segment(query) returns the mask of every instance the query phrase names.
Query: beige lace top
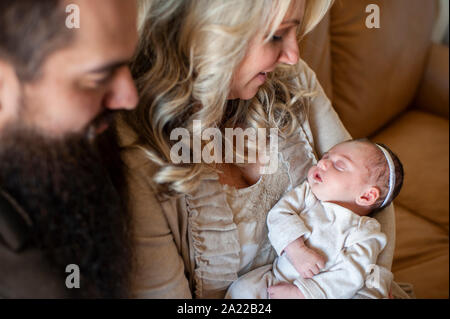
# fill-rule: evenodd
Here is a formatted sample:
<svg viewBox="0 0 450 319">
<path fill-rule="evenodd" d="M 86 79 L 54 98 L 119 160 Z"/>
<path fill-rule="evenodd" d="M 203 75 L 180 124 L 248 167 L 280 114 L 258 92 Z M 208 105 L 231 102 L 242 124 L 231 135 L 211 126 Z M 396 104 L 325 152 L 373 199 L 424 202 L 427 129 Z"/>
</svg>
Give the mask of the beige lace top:
<svg viewBox="0 0 450 319">
<path fill-rule="evenodd" d="M 257 183 L 249 187 L 242 189 L 237 189 L 224 184 L 223 188 L 226 195 L 227 203 L 231 210 L 233 215 L 233 221 L 237 227 L 240 246 L 240 262 L 238 270 L 238 275 L 244 274 L 258 266 L 268 264 L 273 258 L 273 251 L 267 237 L 268 232 L 265 223 L 265 212 L 269 210 L 277 201 L 284 192 L 288 186 L 288 180 L 281 175 L 286 172 L 280 168 L 280 174 L 262 175 Z"/>
</svg>

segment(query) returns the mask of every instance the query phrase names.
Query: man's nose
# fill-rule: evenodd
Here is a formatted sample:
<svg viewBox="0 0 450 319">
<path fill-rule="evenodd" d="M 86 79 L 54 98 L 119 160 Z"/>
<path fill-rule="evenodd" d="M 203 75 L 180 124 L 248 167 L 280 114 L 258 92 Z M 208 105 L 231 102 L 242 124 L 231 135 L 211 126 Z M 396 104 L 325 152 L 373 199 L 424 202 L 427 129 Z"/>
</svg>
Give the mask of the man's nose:
<svg viewBox="0 0 450 319">
<path fill-rule="evenodd" d="M 131 75 L 130 71 L 128 67 L 124 67 L 116 71 L 116 76 L 110 88 L 109 92 L 104 101 L 104 107 L 112 110 L 116 110 L 123 109 L 130 110 L 135 108 L 138 102 L 138 93 Z"/>
<path fill-rule="evenodd" d="M 295 33 L 291 33 L 288 37 L 283 45 L 281 53 L 279 58 L 279 62 L 282 63 L 290 65 L 294 65 L 298 62 L 299 58 L 299 49 L 297 41 L 297 38 Z"/>
</svg>

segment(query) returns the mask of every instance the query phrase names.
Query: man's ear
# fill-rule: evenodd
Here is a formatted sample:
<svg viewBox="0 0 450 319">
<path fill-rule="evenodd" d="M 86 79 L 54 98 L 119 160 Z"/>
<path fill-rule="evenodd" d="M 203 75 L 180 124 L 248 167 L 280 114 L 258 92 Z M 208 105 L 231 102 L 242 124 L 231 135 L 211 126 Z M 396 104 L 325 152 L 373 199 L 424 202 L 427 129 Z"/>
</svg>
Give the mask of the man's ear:
<svg viewBox="0 0 450 319">
<path fill-rule="evenodd" d="M 0 58 L 0 113 L 2 110 L 2 97 L 1 99 L 2 94 L 1 93 L 3 89 L 5 73 L 4 75 L 4 67 L 3 62 Z"/>
<path fill-rule="evenodd" d="M 5 60 L 0 58 L 0 132 L 1 132 L 5 124 L 9 122 L 16 117 L 17 117 L 19 108 L 19 99 L 21 92 L 21 85 L 18 77 L 12 64 Z"/>
<path fill-rule="evenodd" d="M 364 192 L 357 197 L 356 202 L 358 205 L 367 207 L 372 205 L 377 201 L 380 196 L 380 191 L 378 187 L 371 186 L 364 190 Z"/>
<path fill-rule="evenodd" d="M 7 84 L 7 79 L 11 70 L 11 66 L 8 62 L 1 58 L 0 59 L 0 112 L 5 110 L 5 92 Z"/>
</svg>

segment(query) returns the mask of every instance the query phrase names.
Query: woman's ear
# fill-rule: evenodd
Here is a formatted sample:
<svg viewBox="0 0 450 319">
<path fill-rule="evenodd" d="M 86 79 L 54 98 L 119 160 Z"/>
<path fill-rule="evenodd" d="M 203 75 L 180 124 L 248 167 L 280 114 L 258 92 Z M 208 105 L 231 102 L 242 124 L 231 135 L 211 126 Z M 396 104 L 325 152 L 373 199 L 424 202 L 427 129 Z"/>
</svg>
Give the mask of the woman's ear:
<svg viewBox="0 0 450 319">
<path fill-rule="evenodd" d="M 357 197 L 356 202 L 358 205 L 367 207 L 372 205 L 377 201 L 380 196 L 380 191 L 378 187 L 371 186 L 365 190 L 361 195 Z"/>
</svg>

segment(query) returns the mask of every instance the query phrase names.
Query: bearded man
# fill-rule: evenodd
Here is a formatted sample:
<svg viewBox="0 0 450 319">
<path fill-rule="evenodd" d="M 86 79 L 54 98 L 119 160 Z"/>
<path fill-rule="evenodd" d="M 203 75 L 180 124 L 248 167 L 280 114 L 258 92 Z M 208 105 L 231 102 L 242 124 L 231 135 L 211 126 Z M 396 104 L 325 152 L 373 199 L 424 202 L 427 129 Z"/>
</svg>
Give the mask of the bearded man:
<svg viewBox="0 0 450 319">
<path fill-rule="evenodd" d="M 0 5 L 0 298 L 119 298 L 128 296 L 128 278 L 132 265 L 130 222 L 121 199 L 121 189 L 125 184 L 121 178 L 119 153 L 113 127 L 109 125 L 116 110 L 131 110 L 136 106 L 138 97 L 128 66 L 137 42 L 136 15 L 137 10 L 135 1 L 111 0 L 19 0 L 1 0 Z M 66 23 L 69 14 L 65 11 L 69 5 L 77 7 L 80 20 L 79 28 L 70 28 Z M 79 268 L 79 285 L 67 286 L 67 268 L 70 264 Z"/>
</svg>

